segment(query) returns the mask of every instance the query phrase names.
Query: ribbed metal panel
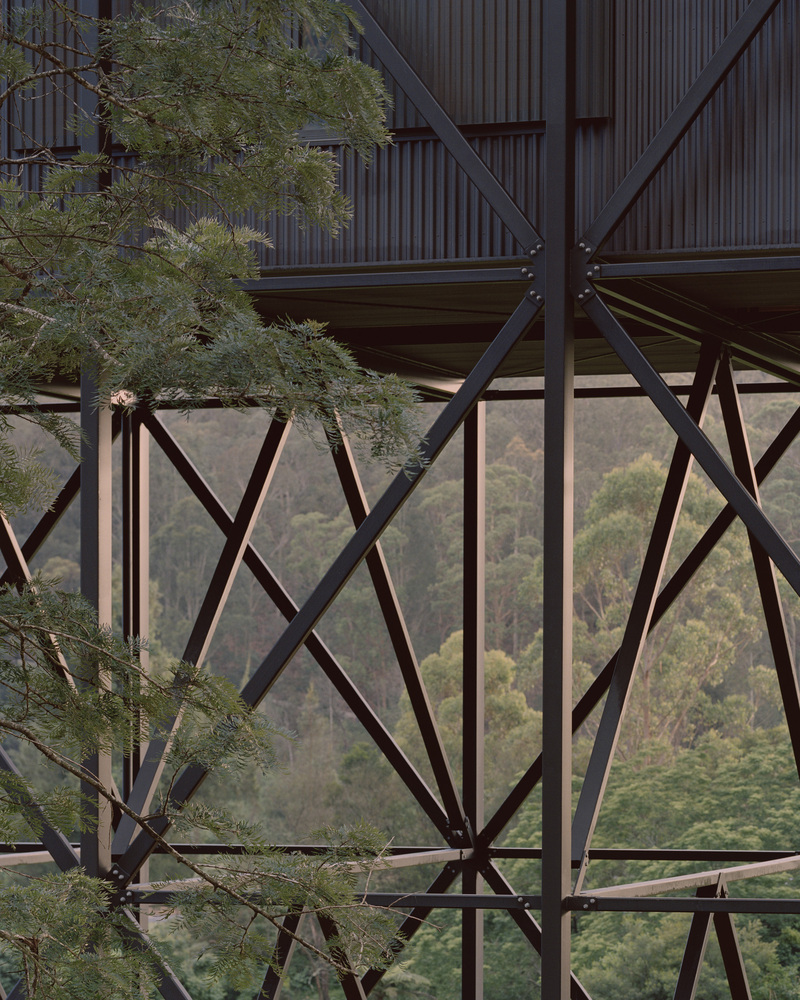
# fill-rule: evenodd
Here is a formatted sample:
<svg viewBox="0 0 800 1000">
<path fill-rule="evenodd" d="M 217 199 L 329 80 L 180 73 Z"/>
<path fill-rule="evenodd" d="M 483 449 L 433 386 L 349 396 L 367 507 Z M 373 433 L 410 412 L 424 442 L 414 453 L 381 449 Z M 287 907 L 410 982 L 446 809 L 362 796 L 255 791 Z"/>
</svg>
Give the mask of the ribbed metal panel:
<svg viewBox="0 0 800 1000">
<path fill-rule="evenodd" d="M 610 250 L 638 252 L 756 249 L 800 246 L 800 5 L 794 0 L 783 1 L 712 101 L 611 239 Z M 478 150 L 539 229 L 544 225 L 542 96 L 539 0 L 366 0 L 400 48 L 465 130 Z M 610 0 L 581 0 L 578 80 L 581 119 L 577 148 L 579 229 L 586 227 L 630 169 L 747 5 L 747 0 Z M 357 158 L 340 156 L 342 184 L 356 209 L 351 227 L 337 240 L 288 220 L 273 219 L 269 228 L 276 249 L 263 252 L 264 266 L 478 259 L 515 255 L 520 251 L 393 81 L 387 81 L 395 91 L 395 145 L 378 152 L 368 170 Z M 18 150 L 55 139 L 66 154 L 80 140 L 69 128 L 73 95 L 41 90 L 34 99 L 17 103 L 18 129 L 10 135 L 10 148 Z M 361 55 L 374 60 L 362 40 Z"/>
<path fill-rule="evenodd" d="M 43 145 L 52 145 L 65 150 L 77 151 L 80 139 L 74 128 L 78 89 L 76 83 L 64 76 L 57 75 L 39 82 L 34 92 L 28 91 L 12 96 L 7 114 L 9 119 L 8 146 L 14 156 Z M 67 46 L 75 46 L 75 37 L 63 17 L 55 15 L 55 23 L 43 36 L 37 31 L 33 33 L 36 41 L 50 42 L 63 37 L 67 45 L 55 47 L 52 51 L 66 66 L 74 65 L 74 55 Z M 27 0 L 14 5 L 24 10 L 37 6 L 36 0 Z M 48 64 L 42 69 L 51 69 Z"/>
<path fill-rule="evenodd" d="M 794 1 L 781 4 L 612 240 L 610 247 L 617 250 L 731 249 L 798 245 L 800 239 L 798 188 L 800 181 L 800 14 Z M 607 195 L 622 179 L 744 9 L 745 0 L 711 0 L 692 5 L 693 15 L 688 17 L 685 0 L 618 0 L 615 45 L 617 53 L 614 113 L 606 134 L 601 138 L 594 130 L 584 138 L 590 148 L 582 150 L 582 161 L 604 179 L 603 192 Z M 585 223 L 596 206 L 581 198 L 581 217 Z"/>
<path fill-rule="evenodd" d="M 539 121 L 544 117 L 544 89 L 541 52 L 542 22 L 542 0 L 366 0 L 367 7 L 457 124 Z M 578 114 L 583 117 L 606 115 L 610 109 L 610 0 L 578 0 Z M 425 124 L 393 79 L 386 77 L 395 103 L 391 123 L 393 129 L 417 127 Z M 378 68 L 383 69 L 364 42 L 360 42 L 359 57 Z"/>
<path fill-rule="evenodd" d="M 795 0 L 784 1 L 612 238 L 608 249 L 635 252 L 665 252 L 796 247 L 800 242 L 800 16 Z M 581 122 L 578 138 L 578 228 L 585 229 L 669 115 L 747 5 L 745 0 L 616 0 L 612 19 L 599 7 L 584 7 L 580 65 L 592 58 L 595 68 L 578 73 L 579 92 L 609 115 Z M 403 136 L 403 129 L 424 125 L 402 95 L 397 100 L 395 147 L 381 152 L 370 171 L 347 159 L 342 164 L 343 180 L 355 206 L 355 224 L 337 242 L 313 233 L 297 234 L 284 221 L 273 228 L 276 249 L 263 263 L 364 262 L 485 258 L 520 251 L 498 228 L 462 175 L 433 140 Z M 472 124 L 492 113 L 508 124 L 521 112 L 519 93 L 526 90 L 525 113 L 536 119 L 540 92 L 526 78 L 511 44 L 520 34 L 506 35 L 507 76 L 515 65 L 522 76 L 502 90 L 496 67 L 483 67 L 481 95 L 470 83 L 477 36 L 484 36 L 483 52 L 499 53 L 500 20 L 520 24 L 508 15 L 510 0 L 493 6 L 472 0 L 453 5 L 449 21 L 444 0 L 429 4 L 368 0 L 402 48 L 419 38 L 418 48 L 407 56 L 433 88 L 444 88 L 451 111 Z M 541 171 L 544 138 L 529 121 L 521 133 L 473 140 L 537 226 L 543 226 Z M 464 94 L 450 97 L 448 74 L 463 84 Z M 525 4 L 529 25 L 535 21 L 534 4 Z M 498 16 L 491 30 L 487 27 L 488 7 Z M 530 64 L 539 57 L 534 41 Z"/>
<path fill-rule="evenodd" d="M 402 140 L 379 152 L 368 169 L 352 158 L 341 158 L 343 188 L 357 207 L 350 227 L 336 240 L 314 228 L 300 231 L 290 219 L 274 219 L 270 231 L 275 248 L 264 253 L 263 265 L 299 266 L 326 263 L 377 263 L 381 261 L 453 260 L 516 255 L 520 249 L 455 162 L 437 140 L 426 138 Z M 474 140 L 474 146 L 498 176 L 504 177 L 512 194 L 531 217 L 540 216 L 543 202 L 539 181 L 542 177 L 543 134 L 524 133 L 514 136 L 489 136 Z"/>
</svg>

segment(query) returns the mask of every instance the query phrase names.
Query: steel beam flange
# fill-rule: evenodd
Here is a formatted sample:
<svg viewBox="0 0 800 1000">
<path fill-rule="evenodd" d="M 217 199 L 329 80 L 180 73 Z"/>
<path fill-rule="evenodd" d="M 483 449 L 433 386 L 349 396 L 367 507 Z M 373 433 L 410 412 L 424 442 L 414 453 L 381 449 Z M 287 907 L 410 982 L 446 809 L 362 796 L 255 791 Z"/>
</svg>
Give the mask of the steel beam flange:
<svg viewBox="0 0 800 1000">
<path fill-rule="evenodd" d="M 114 864 L 109 872 L 108 876 L 112 889 L 110 901 L 112 906 L 121 906 L 130 905 L 133 901 L 133 891 L 129 889 L 129 884 L 133 876 L 127 872 L 118 864 Z"/>
<path fill-rule="evenodd" d="M 531 283 L 527 294 L 527 298 L 540 306 L 544 300 L 545 245 L 541 242 L 537 242 L 524 250 L 531 263 L 521 267 L 520 276 Z"/>
<path fill-rule="evenodd" d="M 582 240 L 572 249 L 570 264 L 570 286 L 573 295 L 580 304 L 593 297 L 595 293 L 594 281 L 600 274 L 600 266 L 592 262 L 595 250 L 587 241 Z"/>
</svg>

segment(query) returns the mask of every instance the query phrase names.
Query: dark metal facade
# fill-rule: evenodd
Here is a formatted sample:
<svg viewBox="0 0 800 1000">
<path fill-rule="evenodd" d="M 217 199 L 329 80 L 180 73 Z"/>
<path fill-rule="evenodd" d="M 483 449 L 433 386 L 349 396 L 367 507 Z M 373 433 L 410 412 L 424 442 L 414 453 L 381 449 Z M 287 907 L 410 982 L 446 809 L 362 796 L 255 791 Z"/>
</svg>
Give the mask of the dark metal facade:
<svg viewBox="0 0 800 1000">
<path fill-rule="evenodd" d="M 800 87 L 795 55 L 800 45 L 800 19 L 794 4 L 781 3 L 747 51 L 605 249 L 618 253 L 795 247 L 800 239 L 800 214 L 796 181 L 800 144 L 797 125 Z M 412 66 L 529 217 L 541 219 L 545 201 L 544 74 L 542 56 L 542 3 L 519 0 L 390 4 L 373 0 L 367 4 Z M 743 0 L 709 0 L 688 9 L 680 0 L 604 0 L 578 3 L 576 75 L 577 224 L 585 230 L 748 4 Z M 343 184 L 358 208 L 352 229 L 334 241 L 275 220 L 275 249 L 266 260 L 271 266 L 516 257 L 519 249 L 492 217 L 491 210 L 451 163 L 425 121 L 389 72 L 390 90 L 394 97 L 395 146 L 379 152 L 371 169 L 342 158 Z M 379 67 L 366 37 L 358 54 Z"/>
<path fill-rule="evenodd" d="M 355 203 L 354 227 L 337 243 L 276 223 L 274 265 L 255 288 L 266 313 L 330 309 L 333 333 L 425 383 L 459 376 L 423 445 L 427 464 L 398 476 L 369 510 L 351 456 L 341 448 L 334 459 L 356 532 L 306 601 L 298 608 L 249 541 L 288 429 L 273 422 L 237 513 L 227 512 L 158 419 L 143 413 L 118 424 L 85 408 L 86 459 L 40 527 L 20 545 L 4 527 L 5 582 L 19 576 L 81 487 L 84 587 L 100 603 L 110 586 L 109 448 L 118 434 L 124 442 L 126 628 L 146 630 L 147 437 L 164 451 L 227 539 L 185 655 L 201 661 L 234 576 L 244 562 L 288 622 L 242 691 L 248 704 L 260 704 L 304 644 L 439 832 L 443 847 L 419 849 L 418 861 L 440 863 L 436 878 L 409 896 L 372 893 L 370 899 L 408 912 L 401 931 L 407 939 L 437 906 L 463 910 L 463 997 L 482 997 L 482 910 L 505 909 L 540 957 L 544 1000 L 588 997 L 569 969 L 572 916 L 606 910 L 681 912 L 694 914 L 674 996 L 692 998 L 712 922 L 735 1000 L 751 995 L 736 936 L 735 913 L 800 913 L 800 899 L 730 898 L 727 883 L 800 867 L 794 844 L 777 853 L 653 851 L 649 858 L 694 863 L 695 872 L 651 882 L 582 891 L 589 860 L 615 853 L 592 850 L 593 833 L 643 642 L 737 516 L 746 524 L 792 743 L 800 771 L 800 689 L 778 597 L 775 567 L 800 594 L 800 560 L 759 506 L 759 485 L 800 431 L 797 413 L 754 465 L 731 372 L 734 365 L 761 369 L 799 386 L 796 310 L 800 307 L 800 9 L 795 0 L 711 0 L 690 4 L 656 0 L 427 3 L 350 0 L 365 25 L 361 52 L 384 68 L 396 98 L 396 142 L 369 169 L 343 160 L 343 184 Z M 526 772 L 492 816 L 483 815 L 484 401 L 520 355 L 518 369 L 545 376 L 545 672 L 543 749 L 532 748 Z M 580 341 L 602 344 L 608 370 L 630 371 L 679 438 L 621 646 L 573 709 L 571 683 L 573 414 L 575 364 L 591 371 Z M 465 428 L 464 675 L 464 783 L 455 785 L 379 538 L 459 427 Z M 314 630 L 362 562 L 369 570 L 434 776 L 429 787 Z M 82 862 L 113 879 L 119 905 L 135 901 L 153 842 L 99 813 L 98 833 L 82 844 Z M 541 893 L 508 882 L 497 840 L 539 781 L 543 788 L 544 841 L 526 854 L 542 860 Z M 667 581 L 666 559 L 693 460 L 725 497 L 726 507 Z M 571 811 L 572 735 L 607 695 L 574 819 Z M 126 794 L 134 808 L 144 808 L 157 780 L 164 748 L 153 744 L 126 768 Z M 397 348 L 385 321 L 412 287 L 424 314 L 414 329 L 399 313 L 394 327 L 429 344 L 428 361 Z M 442 297 L 458 308 L 476 287 L 502 318 L 466 323 L 440 314 Z M 706 405 L 717 387 L 733 462 L 724 460 L 702 429 Z M 45 829 L 41 844 L 63 868 L 78 862 L 74 850 L 56 831 Z M 695 372 L 685 407 L 659 373 L 681 365 Z M 346 998 L 367 996 L 382 975 L 376 969 L 341 982 Z M 190 767 L 174 787 L 176 802 L 192 797 L 206 773 Z M 162 995 L 183 998 L 185 990 L 165 969 Z M 281 981 L 268 972 L 260 996 L 277 997 Z M 751 322 L 767 306 L 780 334 Z M 738 297 L 718 309 L 713 296 L 735 287 Z M 289 962 L 289 934 L 278 941 L 278 963 Z M 290 933 L 300 917 L 286 916 Z"/>
</svg>

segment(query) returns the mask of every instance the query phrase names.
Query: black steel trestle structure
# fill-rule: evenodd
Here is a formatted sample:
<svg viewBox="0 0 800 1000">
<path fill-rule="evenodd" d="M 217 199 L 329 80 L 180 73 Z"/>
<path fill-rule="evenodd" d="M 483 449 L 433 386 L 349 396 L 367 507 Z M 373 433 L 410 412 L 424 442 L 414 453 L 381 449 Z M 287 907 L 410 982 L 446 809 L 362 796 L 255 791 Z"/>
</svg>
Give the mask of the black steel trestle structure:
<svg viewBox="0 0 800 1000">
<path fill-rule="evenodd" d="M 541 131 L 546 137 L 542 161 L 545 216 L 534 221 L 498 177 L 480 143 L 438 98 L 386 29 L 383 4 L 349 0 L 364 26 L 364 43 L 425 123 L 426 134 L 460 170 L 518 247 L 513 258 L 434 264 L 385 261 L 380 267 L 306 267 L 265 273 L 252 289 L 269 313 L 272 294 L 282 311 L 294 295 L 329 295 L 335 312 L 338 292 L 383 294 L 412 285 L 425 294 L 501 285 L 511 308 L 487 340 L 481 331 L 465 331 L 463 353 L 449 329 L 444 338 L 458 361 L 447 379 L 441 358 L 418 381 L 445 404 L 426 436 L 421 465 L 397 476 L 370 510 L 349 446 L 331 453 L 356 531 L 306 601 L 299 607 L 250 540 L 291 426 L 273 419 L 236 512 L 229 512 L 157 415 L 139 410 L 123 416 L 93 408 L 91 378 L 81 385 L 84 460 L 29 538 L 17 541 L 8 523 L 0 525 L 5 584 L 29 577 L 28 565 L 72 502 L 80 495 L 82 588 L 104 622 L 111 619 L 111 450 L 117 440 L 122 447 L 124 628 L 131 635 L 148 633 L 148 453 L 159 447 L 227 539 L 185 649 L 185 659 L 202 663 L 236 574 L 244 565 L 287 621 L 285 630 L 242 689 L 245 702 L 259 706 L 304 646 L 442 837 L 443 847 L 398 848 L 389 865 L 439 865 L 435 880 L 411 894 L 368 893 L 368 900 L 405 913 L 395 950 L 412 940 L 422 920 L 439 908 L 457 908 L 462 914 L 462 996 L 483 997 L 483 912 L 504 909 L 541 959 L 541 996 L 547 1000 L 590 997 L 570 969 L 571 922 L 602 911 L 691 913 L 691 924 L 674 997 L 693 998 L 713 923 L 734 1000 L 751 996 L 736 930 L 735 914 L 800 914 L 800 899 L 732 898 L 729 884 L 800 868 L 797 852 L 647 851 L 647 859 L 694 864 L 696 871 L 653 881 L 583 890 L 587 869 L 593 858 L 644 856 L 646 852 L 594 850 L 592 842 L 612 761 L 645 641 L 737 517 L 746 527 L 793 751 L 800 775 L 800 686 L 778 592 L 776 569 L 800 595 L 800 560 L 760 507 L 759 487 L 800 433 L 799 409 L 756 463 L 751 456 L 733 368 L 755 368 L 800 389 L 800 352 L 790 338 L 768 333 L 658 281 L 678 279 L 779 277 L 790 286 L 800 284 L 800 238 L 784 240 L 778 251 L 652 254 L 605 252 L 605 248 L 776 12 L 788 21 L 800 16 L 795 2 L 753 0 L 743 5 L 709 58 L 598 211 L 579 228 L 576 192 L 591 181 L 588 166 L 575 160 L 579 148 L 578 37 L 584 8 L 573 0 L 542 0 L 541 73 L 545 86 Z M 526 350 L 534 352 L 526 370 L 543 375 L 545 423 L 543 744 L 498 809 L 484 816 L 484 677 L 485 400 L 505 396 L 496 382 Z M 610 370 L 630 372 L 678 438 L 622 642 L 593 683 L 572 708 L 573 407 L 576 375 L 588 340 Z M 463 783 L 456 784 L 379 539 L 455 433 L 464 428 L 464 654 Z M 362 562 L 369 571 L 435 782 L 430 788 L 317 631 L 326 613 Z M 102 800 L 96 800 L 97 829 L 76 845 L 45 823 L 40 843 L 20 847 L 50 857 L 64 870 L 78 864 L 111 880 L 117 907 L 163 902 L 167 895 L 142 888 L 155 844 L 125 816 L 116 823 Z M 677 569 L 665 580 L 666 566 L 690 471 L 696 461 L 727 504 Z M 135 811 L 146 812 L 164 766 L 165 744 L 150 742 L 125 762 L 123 795 Z M 504 850 L 497 841 L 541 782 L 544 838 L 536 850 Z M 597 731 L 574 817 L 571 798 L 573 735 L 602 702 Z M 678 344 L 681 369 L 695 371 L 684 402 L 659 371 L 659 349 Z M 507 857 L 541 858 L 541 891 L 511 884 L 503 868 Z M 702 430 L 706 408 L 717 392 L 733 462 L 727 462 Z M 381 341 L 342 334 L 366 358 L 406 372 L 409 354 L 395 364 Z M 290 912 L 276 947 L 276 965 L 287 968 L 302 912 Z M 368 997 L 383 972 L 347 975 L 340 984 L 347 999 Z M 173 786 L 175 803 L 189 802 L 207 774 L 190 766 Z M 164 967 L 160 992 L 168 1000 L 190 996 L 170 970 Z M 267 971 L 259 997 L 277 999 L 282 981 Z M 100 753 L 91 765 L 110 779 L 110 761 Z M 328 940 L 337 934 L 333 921 L 321 918 L 321 931 Z M 132 921 L 132 941 L 148 946 Z M 12 760 L 0 749 L 0 765 L 13 770 Z"/>
</svg>

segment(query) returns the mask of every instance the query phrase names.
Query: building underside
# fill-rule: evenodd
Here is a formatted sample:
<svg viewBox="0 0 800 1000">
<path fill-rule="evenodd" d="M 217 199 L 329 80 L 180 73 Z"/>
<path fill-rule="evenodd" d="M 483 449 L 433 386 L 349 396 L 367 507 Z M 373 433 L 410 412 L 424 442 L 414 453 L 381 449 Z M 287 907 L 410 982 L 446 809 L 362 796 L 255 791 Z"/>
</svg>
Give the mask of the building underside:
<svg viewBox="0 0 800 1000">
<path fill-rule="evenodd" d="M 106 500 L 112 442 L 123 449 L 125 628 L 132 634 L 147 633 L 147 452 L 159 446 L 227 539 L 186 651 L 186 659 L 202 659 L 236 572 L 251 572 L 288 622 L 243 689 L 245 701 L 260 705 L 304 645 L 434 825 L 442 841 L 402 850 L 389 864 L 437 864 L 438 875 L 409 895 L 370 893 L 368 899 L 406 913 L 396 947 L 400 954 L 425 917 L 446 906 L 462 913 L 462 996 L 483 997 L 482 913 L 504 909 L 541 959 L 541 997 L 552 1000 L 590 996 L 570 971 L 571 922 L 605 911 L 686 913 L 692 917 L 683 962 L 676 974 L 675 997 L 693 998 L 711 925 L 718 938 L 733 999 L 751 996 L 736 929 L 737 913 L 800 914 L 800 900 L 728 896 L 729 883 L 800 868 L 794 844 L 776 852 L 661 850 L 649 852 L 649 859 L 692 865 L 692 872 L 643 883 L 582 888 L 592 859 L 636 856 L 624 848 L 592 850 L 593 834 L 644 641 L 736 518 L 746 526 L 793 752 L 800 773 L 800 689 L 775 571 L 800 595 L 800 559 L 761 509 L 758 487 L 800 433 L 800 412 L 793 416 L 757 463 L 753 463 L 733 372 L 755 370 L 769 376 L 760 388 L 800 387 L 800 242 L 796 179 L 800 174 L 800 47 L 786 46 L 793 65 L 782 67 L 789 151 L 772 159 L 775 176 L 793 171 L 794 202 L 779 206 L 784 228 L 752 240 L 681 246 L 659 240 L 628 250 L 615 235 L 644 198 L 669 198 L 652 192 L 695 125 L 769 28 L 777 36 L 800 31 L 800 12 L 793 0 L 754 0 L 738 6 L 713 50 L 598 207 L 590 211 L 580 201 L 582 187 L 592 185 L 591 162 L 577 153 L 583 120 L 576 112 L 576 23 L 569 2 L 542 0 L 543 113 L 534 130 L 548 138 L 531 183 L 545 191 L 543 214 L 535 218 L 496 176 L 467 127 L 460 127 L 389 35 L 382 3 L 350 0 L 364 25 L 364 43 L 425 122 L 425 134 L 515 244 L 516 252 L 465 256 L 277 262 L 250 288 L 264 317 L 319 318 L 368 367 L 405 376 L 442 406 L 422 445 L 428 466 L 397 476 L 369 511 L 348 449 L 339 449 L 333 459 L 357 530 L 308 599 L 299 608 L 249 542 L 253 523 L 283 446 L 285 426 L 273 423 L 236 515 L 225 510 L 189 458 L 155 416 L 137 412 L 122 419 L 84 404 L 85 458 L 42 523 L 26 540 L 4 531 L 5 583 L 20 577 L 74 498 L 81 496 L 83 589 L 90 595 L 110 591 L 110 515 Z M 504 398 L 543 397 L 545 414 L 543 746 L 533 748 L 521 776 L 493 815 L 483 814 L 485 401 Z M 576 376 L 630 374 L 678 438 L 620 648 L 572 707 L 573 406 Z M 455 783 L 379 539 L 454 434 L 464 428 L 464 756 L 462 788 Z M 435 788 L 425 782 L 315 630 L 361 563 L 368 568 L 426 750 Z M 726 506 L 676 571 L 666 578 L 667 558 L 693 461 L 719 490 Z M 541 782 L 544 839 L 526 855 L 541 860 L 541 888 L 510 884 L 498 839 Z M 83 858 L 106 838 L 122 904 L 161 898 L 137 888 L 153 844 L 122 822 L 85 840 Z M 137 808 L 153 789 L 162 748 L 149 746 L 128 769 L 124 793 Z M 572 793 L 572 735 L 596 709 L 596 736 L 574 815 Z M 703 418 L 713 393 L 717 393 L 733 462 L 725 460 L 703 431 Z M 340 984 L 346 998 L 364 998 L 380 983 L 382 971 L 354 972 Z M 58 831 L 46 830 L 41 845 L 64 868 L 77 863 L 75 849 Z M 183 776 L 174 792 L 177 802 L 191 799 L 205 775 L 195 768 Z M 544 388 L 504 390 L 503 378 L 538 376 Z M 189 995 L 166 971 L 161 990 L 167 999 Z M 687 372 L 692 383 L 676 394 L 662 376 Z M 259 996 L 277 998 L 281 979 L 270 970 Z M 706 213 L 708 204 L 683 193 L 686 215 Z M 778 184 L 774 177 L 750 175 L 745 186 Z M 280 961 L 292 954 L 288 936 L 277 943 Z M 752 100 L 758 104 L 758 66 L 754 59 Z M 296 927 L 299 914 L 288 915 L 287 932 Z"/>
</svg>

